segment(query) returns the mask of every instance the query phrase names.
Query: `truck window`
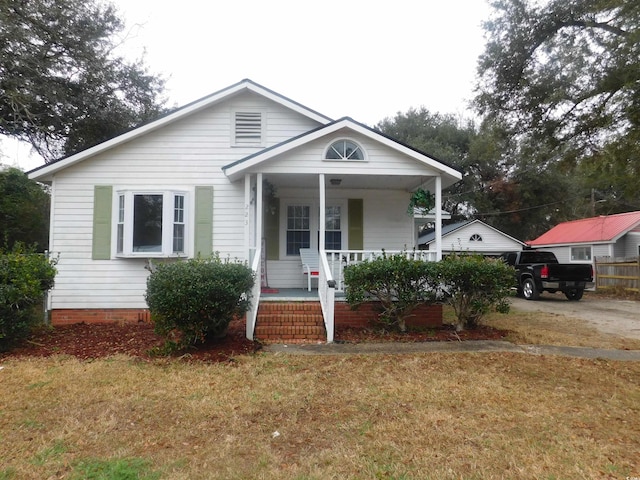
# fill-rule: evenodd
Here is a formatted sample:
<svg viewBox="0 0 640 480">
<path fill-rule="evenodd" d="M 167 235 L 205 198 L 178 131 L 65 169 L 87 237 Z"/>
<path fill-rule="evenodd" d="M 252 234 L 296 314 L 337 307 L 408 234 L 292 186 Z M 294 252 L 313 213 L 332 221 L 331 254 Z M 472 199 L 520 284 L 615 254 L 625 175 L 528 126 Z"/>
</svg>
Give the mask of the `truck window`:
<svg viewBox="0 0 640 480">
<path fill-rule="evenodd" d="M 527 264 L 532 264 L 545 263 L 549 264 L 558 262 L 555 256 L 552 252 L 542 252 L 531 251 L 527 252 L 521 252 L 520 263 Z"/>
<path fill-rule="evenodd" d="M 515 265 L 516 261 L 517 254 L 515 253 L 508 253 L 504 255 L 503 254 L 503 259 L 508 265 L 513 266 Z"/>
</svg>

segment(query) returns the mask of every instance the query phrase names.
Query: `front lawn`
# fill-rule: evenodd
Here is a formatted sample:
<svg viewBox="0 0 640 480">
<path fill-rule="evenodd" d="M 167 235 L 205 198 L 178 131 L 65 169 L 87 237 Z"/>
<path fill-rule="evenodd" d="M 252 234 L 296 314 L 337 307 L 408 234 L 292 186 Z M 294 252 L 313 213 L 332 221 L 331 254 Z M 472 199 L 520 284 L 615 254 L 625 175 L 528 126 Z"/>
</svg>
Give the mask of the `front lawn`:
<svg viewBox="0 0 640 480">
<path fill-rule="evenodd" d="M 503 353 L 487 354 L 438 354 L 392 356 L 302 357 L 259 354 L 221 363 L 181 362 L 174 360 L 141 361 L 123 355 L 91 361 L 62 356 L 1 360 L 0 367 L 0 479 L 86 478 L 247 479 L 445 479 L 498 478 L 521 479 L 580 478 L 596 479 L 640 476 L 640 362 L 618 362 Z"/>
</svg>

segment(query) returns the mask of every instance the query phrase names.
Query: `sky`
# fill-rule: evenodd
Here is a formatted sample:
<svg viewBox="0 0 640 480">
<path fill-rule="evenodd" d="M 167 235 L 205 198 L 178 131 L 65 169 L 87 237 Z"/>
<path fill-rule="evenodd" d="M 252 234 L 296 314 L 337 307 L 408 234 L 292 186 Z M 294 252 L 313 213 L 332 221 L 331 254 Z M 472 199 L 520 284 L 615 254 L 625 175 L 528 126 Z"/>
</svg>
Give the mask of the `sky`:
<svg viewBox="0 0 640 480">
<path fill-rule="evenodd" d="M 397 0 L 393 1 L 349 0 L 325 0 L 318 2 L 295 0 L 233 0 L 162 2 L 155 0 L 112 0 L 127 25 L 122 35 L 120 53 L 130 59 L 143 57 L 151 72 L 166 77 L 167 106 L 181 106 L 247 78 L 334 119 L 347 116 L 371 126 L 398 113 L 423 106 L 432 112 L 449 113 L 470 117 L 469 101 L 473 96 L 477 59 L 485 47 L 481 22 L 489 17 L 490 9 L 485 0 Z M 42 164 L 43 160 L 30 153 L 30 145 L 4 139 L 0 144 L 1 162 L 28 170 Z"/>
</svg>

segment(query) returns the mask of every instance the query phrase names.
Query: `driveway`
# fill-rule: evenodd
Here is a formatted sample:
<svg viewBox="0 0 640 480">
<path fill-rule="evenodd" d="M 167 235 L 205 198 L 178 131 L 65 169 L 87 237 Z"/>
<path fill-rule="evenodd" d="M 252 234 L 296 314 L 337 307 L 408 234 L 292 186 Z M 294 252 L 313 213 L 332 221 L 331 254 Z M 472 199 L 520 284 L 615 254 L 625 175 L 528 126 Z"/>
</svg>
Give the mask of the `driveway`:
<svg viewBox="0 0 640 480">
<path fill-rule="evenodd" d="M 562 293 L 555 294 L 543 293 L 538 301 L 528 301 L 522 298 L 512 298 L 511 305 L 514 310 L 530 312 L 542 312 L 562 315 L 583 320 L 592 325 L 600 331 L 634 339 L 640 339 L 640 302 L 636 301 L 608 299 L 596 297 L 587 293 L 581 301 L 568 301 Z"/>
</svg>

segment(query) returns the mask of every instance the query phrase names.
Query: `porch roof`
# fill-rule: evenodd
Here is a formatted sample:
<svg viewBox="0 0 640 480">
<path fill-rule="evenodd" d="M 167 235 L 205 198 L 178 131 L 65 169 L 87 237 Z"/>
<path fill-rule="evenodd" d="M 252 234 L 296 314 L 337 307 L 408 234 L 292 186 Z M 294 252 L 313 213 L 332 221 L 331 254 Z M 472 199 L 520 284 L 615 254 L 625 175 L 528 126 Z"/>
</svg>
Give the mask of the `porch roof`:
<svg viewBox="0 0 640 480">
<path fill-rule="evenodd" d="M 296 175 L 296 185 L 302 187 L 317 186 L 317 173 L 325 173 L 330 181 L 334 177 L 340 179 L 340 187 L 345 188 L 401 188 L 413 190 L 421 186 L 429 187 L 436 175 L 442 178 L 442 189 L 462 179 L 462 173 L 455 168 L 425 153 L 397 141 L 379 132 L 348 117 L 340 119 L 268 148 L 223 167 L 223 172 L 232 181 L 240 179 L 244 174 L 264 172 L 268 161 L 287 154 L 293 150 L 302 147 L 322 138 L 344 131 L 359 135 L 382 145 L 415 162 L 418 168 L 411 172 L 404 172 L 391 167 L 373 172 L 369 172 L 363 169 L 361 164 L 350 162 L 332 162 L 326 171 L 310 172 L 308 168 L 287 172 L 269 173 L 269 180 L 276 184 L 290 180 L 291 173 Z"/>
</svg>

